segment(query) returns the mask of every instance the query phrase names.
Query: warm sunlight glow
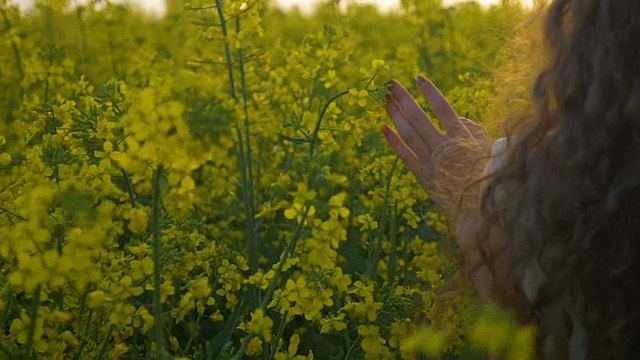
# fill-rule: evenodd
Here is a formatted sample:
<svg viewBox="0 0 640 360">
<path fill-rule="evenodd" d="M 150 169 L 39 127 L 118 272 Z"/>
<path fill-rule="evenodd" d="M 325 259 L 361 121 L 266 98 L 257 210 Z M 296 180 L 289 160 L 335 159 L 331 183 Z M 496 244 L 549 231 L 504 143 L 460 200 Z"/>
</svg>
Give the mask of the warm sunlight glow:
<svg viewBox="0 0 640 360">
<path fill-rule="evenodd" d="M 127 2 L 134 3 L 147 11 L 160 14 L 164 12 L 166 7 L 164 0 L 116 0 L 113 2 Z M 304 11 L 310 11 L 316 1 L 310 0 L 275 0 L 276 3 L 285 8 L 290 8 L 296 5 Z M 355 0 L 355 2 L 362 3 L 371 3 L 376 4 L 384 11 L 399 7 L 400 0 Z M 17 3 L 24 9 L 29 8 L 33 6 L 34 0 L 13 0 Z M 474 0 L 484 5 L 488 5 L 499 2 L 501 0 Z M 442 0 L 446 4 L 451 4 L 463 1 L 465 0 Z M 72 3 L 83 3 L 87 0 L 73 0 Z M 532 3 L 533 0 L 522 0 L 526 3 Z"/>
</svg>

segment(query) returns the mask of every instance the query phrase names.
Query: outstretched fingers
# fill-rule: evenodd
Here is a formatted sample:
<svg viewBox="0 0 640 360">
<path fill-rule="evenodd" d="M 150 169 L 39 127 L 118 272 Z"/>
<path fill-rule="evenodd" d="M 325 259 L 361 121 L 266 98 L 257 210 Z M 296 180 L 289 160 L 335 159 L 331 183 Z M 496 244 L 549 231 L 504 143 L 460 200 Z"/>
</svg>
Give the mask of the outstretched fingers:
<svg viewBox="0 0 640 360">
<path fill-rule="evenodd" d="M 419 133 L 410 120 L 405 114 L 394 98 L 390 97 L 387 104 L 387 112 L 389 116 L 395 124 L 399 132 L 401 138 L 401 142 L 404 141 L 403 145 L 406 144 L 411 151 L 419 158 L 425 159 L 429 157 L 431 153 L 430 145 Z"/>
<path fill-rule="evenodd" d="M 420 90 L 432 108 L 437 118 L 438 118 L 445 128 L 446 132 L 450 137 L 471 136 L 470 132 L 463 123 L 445 97 L 433 83 L 422 75 L 417 75 L 416 81 Z"/>
<path fill-rule="evenodd" d="M 444 137 L 437 129 L 426 114 L 411 95 L 398 81 L 394 80 L 391 84 L 391 97 L 396 103 L 400 110 L 404 115 L 405 121 L 413 128 L 413 132 L 421 138 L 431 152 Z M 400 135 L 406 140 L 405 135 L 401 130 Z"/>
<path fill-rule="evenodd" d="M 398 155 L 403 161 L 407 167 L 414 175 L 422 186 L 426 189 L 426 181 L 425 174 L 422 173 L 422 162 L 416 155 L 403 141 L 399 135 L 386 125 L 381 128 L 386 139 Z"/>
</svg>

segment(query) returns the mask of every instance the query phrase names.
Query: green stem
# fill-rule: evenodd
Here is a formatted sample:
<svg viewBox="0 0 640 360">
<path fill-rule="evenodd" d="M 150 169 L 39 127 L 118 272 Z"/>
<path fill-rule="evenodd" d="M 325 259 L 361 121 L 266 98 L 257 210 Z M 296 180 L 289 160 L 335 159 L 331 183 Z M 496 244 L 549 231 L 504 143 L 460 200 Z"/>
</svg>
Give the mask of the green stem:
<svg viewBox="0 0 640 360">
<path fill-rule="evenodd" d="M 255 273 L 258 267 L 259 251 L 254 217 L 255 213 L 253 175 L 251 153 L 250 130 L 247 89 L 244 68 L 244 58 L 243 49 L 239 49 L 238 53 L 241 78 L 242 92 L 242 98 L 244 110 L 244 128 L 245 134 L 243 135 L 240 125 L 236 122 L 236 133 L 238 140 L 238 167 L 241 173 L 242 193 L 245 209 L 247 240 L 247 245 L 249 256 L 249 264 L 251 273 Z M 224 47 L 229 79 L 230 89 L 230 94 L 237 104 L 241 103 L 236 90 L 233 59 L 231 49 L 228 43 L 225 42 Z M 216 0 L 216 8 L 220 22 L 221 31 L 226 40 L 228 36 L 227 20 L 223 12 L 222 4 L 222 0 Z M 249 289 L 250 305 L 254 309 L 258 303 L 258 291 L 254 286 Z M 238 16 L 236 19 L 236 30 L 239 31 L 240 27 L 240 21 Z"/>
<path fill-rule="evenodd" d="M 22 64 L 22 60 L 20 54 L 17 43 L 12 38 L 11 41 L 12 51 L 13 51 L 18 73 L 21 83 L 24 78 L 24 72 Z M 12 26 L 6 13 L 4 7 L 0 7 L 6 27 L 7 31 L 11 29 Z M 20 88 L 20 97 L 22 98 L 23 92 L 21 85 Z"/>
<path fill-rule="evenodd" d="M 346 355 L 345 356 L 344 360 L 348 360 L 350 358 L 353 351 L 354 350 L 357 343 L 361 336 L 359 334 L 358 337 L 354 340 L 349 349 Z"/>
<path fill-rule="evenodd" d="M 261 310 L 266 310 L 266 309 L 275 290 L 276 285 L 283 271 L 283 268 L 285 263 L 293 252 L 301 235 L 302 229 L 310 210 L 312 204 L 308 203 L 305 206 L 305 210 L 300 221 L 295 229 L 293 238 L 281 256 L 280 260 L 273 278 L 270 282 L 264 298 L 260 306 Z M 251 338 L 251 334 L 247 334 L 239 350 L 231 360 L 241 360 Z"/>
<path fill-rule="evenodd" d="M 30 315 L 30 321 L 31 321 L 29 325 L 27 341 L 23 358 L 27 359 L 31 357 L 32 355 L 35 333 L 37 322 L 37 317 L 39 309 L 40 303 L 40 296 L 41 288 L 39 285 L 35 290 L 35 292 L 32 301 Z"/>
<path fill-rule="evenodd" d="M 314 102 L 316 90 L 316 84 L 320 78 L 320 70 L 317 71 L 313 81 L 311 89 L 311 90 L 308 97 L 309 99 L 309 103 L 306 110 L 310 112 L 314 103 Z M 329 37 L 328 37 L 326 46 L 325 46 L 324 50 L 329 50 L 332 44 L 333 40 L 333 33 L 329 33 Z M 300 121 L 302 122 L 305 109 L 301 106 L 302 109 Z M 300 99 L 303 100 L 304 98 Z"/>
<path fill-rule="evenodd" d="M 124 178 L 127 185 L 127 191 L 130 199 L 130 203 L 134 209 L 137 205 L 136 200 L 135 193 L 131 179 L 129 175 L 125 170 L 121 168 L 121 172 Z"/>
<path fill-rule="evenodd" d="M 397 226 L 398 206 L 396 201 L 393 216 L 388 217 L 389 221 L 389 237 L 391 244 L 391 252 L 387 269 L 388 271 L 387 276 L 387 280 L 389 284 L 393 284 L 395 279 L 395 272 L 397 260 Z"/>
<path fill-rule="evenodd" d="M 294 158 L 295 153 L 291 152 L 283 161 L 283 165 L 281 167 L 281 173 L 284 173 L 288 172 L 291 167 L 292 161 Z M 266 218 L 264 217 L 259 217 L 255 224 L 256 228 L 258 228 L 264 223 Z M 275 193 L 267 200 L 269 203 L 273 203 L 277 197 Z"/>
<path fill-rule="evenodd" d="M 410 240 L 409 236 L 405 233 L 403 237 L 404 238 L 403 247 L 403 252 L 404 266 L 403 270 L 404 274 L 403 273 L 405 281 L 406 280 L 409 274 L 409 244 Z"/>
<path fill-rule="evenodd" d="M 249 252 L 249 266 L 251 274 L 257 272 L 259 259 L 259 243 L 255 218 L 255 189 L 253 181 L 253 169 L 252 150 L 250 132 L 250 120 L 248 108 L 248 99 L 246 79 L 244 50 L 240 47 L 238 54 L 244 116 L 245 148 L 244 157 L 245 155 L 243 172 L 244 170 L 245 174 L 244 178 L 246 183 L 242 185 L 247 187 L 245 193 L 246 197 L 245 202 L 246 206 L 245 210 L 247 219 L 247 244 Z M 258 303 L 258 288 L 254 286 L 249 289 L 250 303 L 250 307 L 255 307 Z M 240 17 L 236 17 L 236 31 L 240 32 Z"/>
<path fill-rule="evenodd" d="M 21 220 L 22 221 L 27 221 L 27 219 L 21 216 L 6 209 L 2 207 L 0 207 L 0 214 L 5 213 L 6 213 L 12 216 L 17 219 Z"/>
<path fill-rule="evenodd" d="M 44 9 L 43 9 L 45 21 L 45 29 L 44 29 L 46 33 L 48 38 L 49 44 L 51 46 L 56 43 L 56 37 L 55 30 L 53 24 L 53 11 L 51 8 L 50 3 L 47 3 Z"/>
<path fill-rule="evenodd" d="M 54 233 L 56 241 L 56 249 L 58 256 L 62 256 L 64 243 L 64 225 L 56 225 L 55 231 Z M 64 306 L 64 291 L 62 286 L 55 292 L 55 302 L 59 310 L 62 310 Z"/>
<path fill-rule="evenodd" d="M 107 43 L 109 49 L 111 64 L 114 79 L 115 78 L 119 78 L 119 73 L 116 60 L 115 55 L 117 52 L 117 50 L 112 38 L 112 32 L 110 28 L 111 23 L 108 21 L 104 24 L 107 28 L 105 32 Z"/>
<path fill-rule="evenodd" d="M 277 281 L 283 271 L 284 264 L 289 258 L 295 249 L 301 235 L 302 229 L 311 208 L 311 204 L 307 203 L 303 214 L 300 221 L 295 229 L 294 234 L 292 241 L 288 244 L 278 264 L 278 267 L 274 276 L 274 277 L 270 283 L 264 298 L 261 304 L 261 308 L 265 310 L 269 302 L 271 297 L 274 293 Z"/>
<path fill-rule="evenodd" d="M 368 82 L 366 86 L 365 85 L 365 90 L 368 90 L 369 87 L 373 81 L 375 79 L 377 74 L 374 74 Z"/>
<path fill-rule="evenodd" d="M 399 161 L 399 157 L 396 158 L 388 175 L 386 183 L 383 207 L 381 214 L 381 219 L 380 224 L 384 224 L 388 211 L 391 183 L 393 175 Z M 382 246 L 382 237 L 378 234 L 372 241 L 372 243 L 375 247 L 373 258 L 369 263 L 369 269 L 368 273 L 369 277 L 373 278 L 377 272 L 376 270 L 380 255 Z"/>
<path fill-rule="evenodd" d="M 49 79 L 50 75 L 49 68 L 51 67 L 52 63 L 51 59 L 49 59 L 47 70 L 47 75 L 45 80 L 44 97 L 44 103 L 47 103 L 49 95 L 49 90 L 50 84 Z M 54 127 L 54 131 L 56 130 L 55 119 L 52 122 Z"/>
<path fill-rule="evenodd" d="M 213 345 L 210 353 L 207 352 L 206 358 L 210 360 L 218 359 L 220 354 L 224 349 L 227 344 L 232 344 L 231 339 L 234 331 L 237 327 L 242 315 L 246 309 L 245 301 L 241 298 L 240 303 L 236 305 L 230 317 L 226 318 L 228 319 L 222 331 L 223 332 L 218 333 L 214 338 L 212 343 Z M 220 336 L 221 333 L 224 336 Z M 221 339 L 223 340 L 216 340 Z"/>
<path fill-rule="evenodd" d="M 288 310 L 282 315 L 282 319 L 279 325 L 278 329 L 277 334 L 273 342 L 276 345 L 272 347 L 272 349 L 270 353 L 270 358 L 274 358 L 275 354 L 280 350 L 280 340 L 283 334 L 285 327 L 287 323 L 288 314 Z"/>
<path fill-rule="evenodd" d="M 18 360 L 18 357 L 2 342 L 0 342 L 0 352 L 4 353 L 7 357 L 10 360 Z"/>
<path fill-rule="evenodd" d="M 329 106 L 335 101 L 341 97 L 349 93 L 350 92 L 345 90 L 335 95 L 331 98 L 329 100 L 322 109 L 318 117 L 310 143 L 310 157 L 313 157 L 314 152 L 316 147 L 318 136 L 323 118 Z"/>
<path fill-rule="evenodd" d="M 85 10 L 74 1 L 76 8 L 76 15 L 79 23 L 79 27 L 81 36 L 81 55 L 80 60 L 78 65 L 79 71 L 77 72 L 82 73 L 84 64 L 88 61 L 88 52 L 89 44 L 86 25 L 83 19 L 83 13 Z"/>
<path fill-rule="evenodd" d="M 185 355 L 187 355 L 195 338 L 197 331 L 192 331 L 186 345 L 185 346 L 183 353 Z M 203 316 L 203 313 L 200 313 L 196 319 L 195 323 L 198 327 L 200 324 L 200 322 Z"/>
<path fill-rule="evenodd" d="M 100 345 L 99 350 L 98 356 L 95 358 L 98 360 L 102 360 L 106 352 L 107 346 L 107 345 L 110 341 L 111 336 L 114 328 L 114 324 L 110 324 L 105 337 Z"/>
<path fill-rule="evenodd" d="M 224 47 L 226 60 L 228 67 L 228 73 L 230 81 L 230 92 L 232 97 L 237 101 L 237 96 L 235 88 L 235 83 L 233 69 L 233 64 L 231 50 L 229 45 L 226 41 L 228 34 L 228 30 L 226 24 L 226 19 L 223 13 L 222 0 L 216 0 L 216 8 L 220 21 L 221 30 L 223 34 L 225 41 Z"/>
<path fill-rule="evenodd" d="M 6 295 L 5 304 L 5 308 L 4 313 L 0 319 L 0 326 L 4 328 L 8 325 L 8 321 L 11 315 L 11 311 L 15 298 L 12 293 L 10 289 L 8 289 L 5 295 Z"/>
<path fill-rule="evenodd" d="M 153 302 L 152 309 L 154 320 L 154 338 L 156 346 L 157 359 L 163 360 L 165 357 L 163 329 L 161 295 L 160 294 L 162 266 L 161 259 L 160 236 L 161 196 L 161 178 L 163 174 L 163 167 L 159 165 L 154 173 L 153 184 L 153 197 L 151 227 L 153 238 L 152 247 L 153 269 Z"/>
<path fill-rule="evenodd" d="M 90 310 L 86 322 L 82 322 L 82 330 L 78 332 L 83 340 L 78 347 L 78 348 L 74 357 L 74 360 L 79 360 L 82 356 L 88 337 L 88 333 L 86 338 L 84 334 L 87 328 L 91 323 L 93 314 L 93 310 Z M 86 292 L 82 301 L 80 314 L 82 314 L 84 311 L 86 296 Z"/>
</svg>

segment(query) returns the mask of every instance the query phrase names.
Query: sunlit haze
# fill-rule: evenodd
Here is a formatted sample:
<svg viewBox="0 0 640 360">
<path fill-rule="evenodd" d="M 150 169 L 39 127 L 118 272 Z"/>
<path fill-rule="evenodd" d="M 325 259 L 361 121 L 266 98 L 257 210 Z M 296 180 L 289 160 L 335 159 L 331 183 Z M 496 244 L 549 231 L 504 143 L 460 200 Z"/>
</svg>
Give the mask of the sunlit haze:
<svg viewBox="0 0 640 360">
<path fill-rule="evenodd" d="M 301 0 L 276 0 L 282 7 L 287 8 L 297 6 L 304 10 L 308 10 L 312 8 L 315 1 Z M 399 7 L 400 0 L 359 0 L 354 2 L 363 3 L 370 3 L 378 5 L 381 9 L 386 10 L 395 8 Z M 497 3 L 501 0 L 475 0 L 478 2 L 485 5 L 489 5 L 495 3 Z M 464 0 L 442 0 L 446 4 L 450 4 L 463 1 Z"/>
<path fill-rule="evenodd" d="M 125 2 L 134 3 L 144 9 L 154 13 L 163 13 L 165 10 L 165 0 L 115 0 L 115 2 Z M 304 11 L 310 11 L 316 1 L 304 0 L 276 0 L 277 3 L 284 8 L 290 8 L 296 6 L 300 8 Z M 346 2 L 369 3 L 376 4 L 384 11 L 399 7 L 400 0 L 352 0 Z M 33 4 L 35 0 L 14 0 L 13 2 L 18 3 L 20 7 L 25 9 L 30 8 Z M 488 5 L 499 2 L 501 0 L 475 0 L 483 5 Z M 452 4 L 464 0 L 442 0 L 446 4 Z M 72 3 L 83 3 L 87 0 L 72 0 Z M 526 3 L 531 3 L 532 0 L 522 0 Z"/>
</svg>

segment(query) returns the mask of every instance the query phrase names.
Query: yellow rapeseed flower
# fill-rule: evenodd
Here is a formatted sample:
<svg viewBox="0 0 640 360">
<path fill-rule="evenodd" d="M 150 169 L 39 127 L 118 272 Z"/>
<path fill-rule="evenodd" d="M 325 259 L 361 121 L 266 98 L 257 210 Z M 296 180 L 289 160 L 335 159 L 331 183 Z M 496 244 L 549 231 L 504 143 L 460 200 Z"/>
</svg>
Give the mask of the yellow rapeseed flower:
<svg viewBox="0 0 640 360">
<path fill-rule="evenodd" d="M 129 352 L 130 349 L 128 345 L 121 343 L 115 345 L 109 353 L 109 358 L 112 359 L 118 359 L 122 357 L 124 355 Z"/>
<path fill-rule="evenodd" d="M 71 345 L 77 345 L 80 343 L 79 342 L 75 336 L 73 335 L 71 331 L 67 330 L 59 334 L 58 339 L 59 339 Z"/>
<path fill-rule="evenodd" d="M 207 297 L 213 291 L 209 285 L 209 281 L 207 277 L 202 277 L 193 281 L 190 286 L 190 293 L 193 294 L 194 299 L 199 299 Z"/>
<path fill-rule="evenodd" d="M 259 337 L 252 337 L 247 347 L 246 351 L 247 355 L 254 356 L 260 355 L 263 352 L 262 341 Z"/>
<path fill-rule="evenodd" d="M 367 104 L 367 99 L 369 95 L 367 90 L 358 90 L 353 88 L 349 90 L 349 94 L 348 101 L 349 105 L 353 105 L 357 104 L 361 107 L 365 107 Z"/>
<path fill-rule="evenodd" d="M 87 305 L 91 308 L 98 308 L 104 306 L 109 300 L 108 296 L 102 291 L 98 290 L 92 292 L 88 294 L 87 299 Z"/>
<path fill-rule="evenodd" d="M 258 335 L 265 339 L 267 342 L 271 341 L 272 334 L 271 330 L 273 326 L 273 321 L 270 317 L 265 315 L 263 310 L 260 307 L 252 312 L 251 316 L 251 320 L 246 327 L 249 332 L 253 334 Z"/>
<path fill-rule="evenodd" d="M 73 318 L 73 316 L 71 313 L 62 311 L 55 309 L 50 315 L 49 313 L 49 318 L 52 322 L 57 323 L 63 323 L 67 322 Z"/>
<path fill-rule="evenodd" d="M 11 155 L 9 153 L 3 152 L 4 153 L 0 153 L 0 166 L 5 166 L 11 163 L 12 159 Z"/>
<path fill-rule="evenodd" d="M 145 234 L 148 228 L 148 222 L 149 216 L 147 212 L 143 209 L 139 207 L 135 207 L 137 208 L 132 208 L 129 212 L 128 216 L 129 220 L 129 228 L 133 233 L 138 234 Z"/>
</svg>

